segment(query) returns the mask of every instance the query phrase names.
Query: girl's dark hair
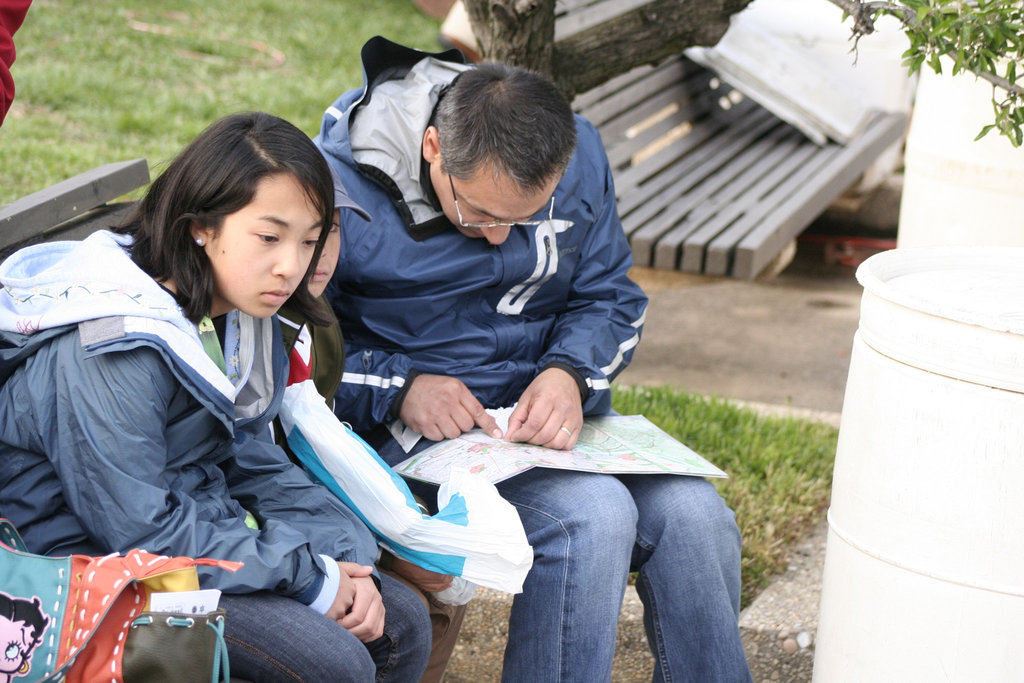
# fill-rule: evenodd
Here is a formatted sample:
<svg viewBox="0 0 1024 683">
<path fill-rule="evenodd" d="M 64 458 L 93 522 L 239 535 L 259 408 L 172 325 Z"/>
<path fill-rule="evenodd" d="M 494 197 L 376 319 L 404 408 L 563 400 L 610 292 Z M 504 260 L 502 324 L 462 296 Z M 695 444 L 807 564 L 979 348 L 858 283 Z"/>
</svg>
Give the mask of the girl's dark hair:
<svg viewBox="0 0 1024 683">
<path fill-rule="evenodd" d="M 133 235 L 133 242 L 128 248 L 132 261 L 157 281 L 172 280 L 176 289 L 175 298 L 190 321 L 197 323 L 210 311 L 214 285 L 212 266 L 204 250 L 193 242 L 191 227 L 193 221 L 207 228 L 220 229 L 225 217 L 243 208 L 253 200 L 259 183 L 268 176 L 286 172 L 297 180 L 320 215 L 322 228 L 308 271 L 289 301 L 307 321 L 320 325 L 329 324 L 334 318 L 307 290 L 307 281 L 318 261 L 333 220 L 334 194 L 332 178 L 326 161 L 307 135 L 286 120 L 264 113 L 250 112 L 230 115 L 212 124 L 190 143 L 154 181 L 132 215 L 115 232 Z"/>
</svg>

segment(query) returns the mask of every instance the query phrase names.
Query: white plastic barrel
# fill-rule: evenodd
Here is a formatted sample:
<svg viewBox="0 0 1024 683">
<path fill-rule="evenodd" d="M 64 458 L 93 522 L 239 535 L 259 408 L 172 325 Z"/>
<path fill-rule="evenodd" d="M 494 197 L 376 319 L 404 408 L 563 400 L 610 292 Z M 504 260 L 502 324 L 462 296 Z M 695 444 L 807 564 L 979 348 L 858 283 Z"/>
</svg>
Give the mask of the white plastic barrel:
<svg viewBox="0 0 1024 683">
<path fill-rule="evenodd" d="M 1024 270 L 1024 248 L 973 247 L 900 248 L 870 257 L 856 272 L 864 289 L 860 323 L 854 341 L 836 456 L 813 677 L 817 683 L 961 681 L 967 683 L 1024 680 Z"/>
<path fill-rule="evenodd" d="M 904 176 L 898 227 L 898 246 L 903 247 L 950 245 L 1024 245 L 1024 148 L 1014 148 L 1008 139 L 994 130 L 980 140 L 974 140 L 983 126 L 994 122 L 991 85 L 969 74 L 950 77 L 951 60 L 943 59 L 945 75 L 940 76 L 923 67 L 906 144 Z"/>
</svg>

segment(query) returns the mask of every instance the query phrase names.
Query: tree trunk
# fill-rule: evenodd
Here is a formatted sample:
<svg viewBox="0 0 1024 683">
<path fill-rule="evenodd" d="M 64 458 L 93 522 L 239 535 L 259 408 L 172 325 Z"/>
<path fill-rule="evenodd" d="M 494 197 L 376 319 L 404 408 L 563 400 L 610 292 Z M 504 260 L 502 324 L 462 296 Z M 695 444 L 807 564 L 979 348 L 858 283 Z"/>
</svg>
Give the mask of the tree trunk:
<svg viewBox="0 0 1024 683">
<path fill-rule="evenodd" d="M 730 16 L 748 5 L 752 0 L 651 0 L 592 27 L 570 33 L 558 42 L 554 42 L 555 0 L 463 0 L 484 59 L 506 63 L 541 72 L 551 77 L 570 98 L 640 65 L 654 63 L 694 45 L 714 46 L 728 28 Z"/>
<path fill-rule="evenodd" d="M 464 0 L 464 4 L 483 59 L 518 66 L 552 76 L 552 57 L 554 50 L 554 18 L 555 0 Z"/>
</svg>

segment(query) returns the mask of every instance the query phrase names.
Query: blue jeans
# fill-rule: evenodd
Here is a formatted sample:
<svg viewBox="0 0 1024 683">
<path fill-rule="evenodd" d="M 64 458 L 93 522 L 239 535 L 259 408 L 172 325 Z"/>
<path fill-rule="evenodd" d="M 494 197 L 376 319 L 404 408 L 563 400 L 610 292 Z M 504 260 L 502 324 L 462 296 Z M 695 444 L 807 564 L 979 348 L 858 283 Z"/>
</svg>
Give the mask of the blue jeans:
<svg viewBox="0 0 1024 683">
<path fill-rule="evenodd" d="M 511 610 L 503 674 L 504 681 L 610 681 L 618 621 L 629 571 L 638 571 L 637 592 L 644 605 L 644 626 L 655 661 L 654 681 L 751 682 L 738 627 L 740 592 L 740 536 L 734 516 L 712 484 L 703 478 L 672 475 L 607 475 L 535 468 L 496 485 L 502 496 L 517 508 L 534 552 L 534 564 Z M 392 440 L 380 449 L 381 457 L 392 465 L 408 457 Z"/>
<path fill-rule="evenodd" d="M 388 576 L 380 574 L 381 592 L 386 612 L 384 636 L 365 645 L 340 625 L 295 600 L 266 592 L 244 595 L 222 595 L 221 604 L 226 610 L 225 637 L 228 649 L 232 676 L 259 683 L 263 681 L 350 682 L 390 681 L 401 683 L 418 680 L 425 668 L 430 651 L 431 625 L 426 609 L 420 599 L 402 584 Z"/>
</svg>

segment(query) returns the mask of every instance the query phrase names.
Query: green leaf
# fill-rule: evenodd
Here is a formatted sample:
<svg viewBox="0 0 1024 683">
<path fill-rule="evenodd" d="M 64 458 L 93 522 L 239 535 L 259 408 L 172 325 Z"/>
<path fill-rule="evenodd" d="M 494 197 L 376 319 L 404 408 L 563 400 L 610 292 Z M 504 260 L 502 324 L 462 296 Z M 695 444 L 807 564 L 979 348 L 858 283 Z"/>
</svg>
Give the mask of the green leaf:
<svg viewBox="0 0 1024 683">
<path fill-rule="evenodd" d="M 925 59 L 925 55 L 919 54 L 904 60 L 904 64 L 908 69 L 908 74 L 913 74 L 919 71 Z"/>
<path fill-rule="evenodd" d="M 990 131 L 996 127 L 995 124 L 989 124 L 984 126 L 974 139 L 974 141 L 978 141 L 987 135 Z"/>
</svg>

